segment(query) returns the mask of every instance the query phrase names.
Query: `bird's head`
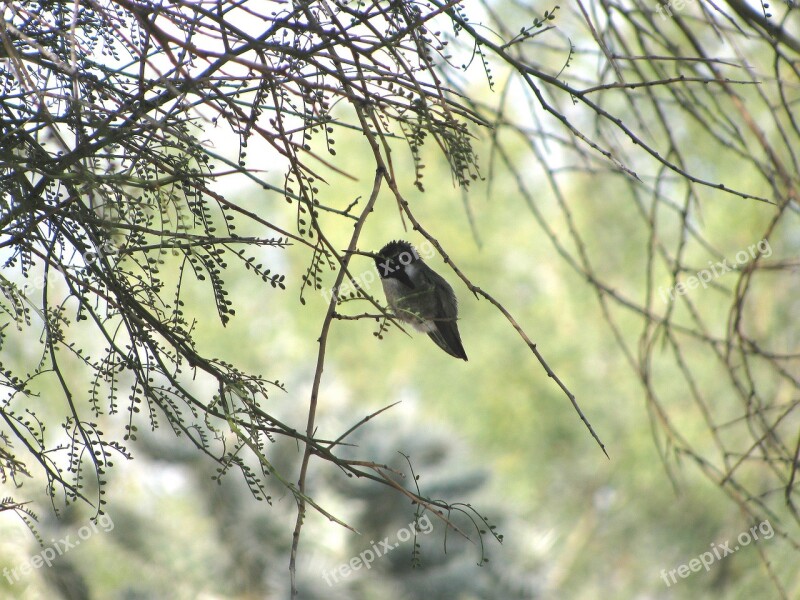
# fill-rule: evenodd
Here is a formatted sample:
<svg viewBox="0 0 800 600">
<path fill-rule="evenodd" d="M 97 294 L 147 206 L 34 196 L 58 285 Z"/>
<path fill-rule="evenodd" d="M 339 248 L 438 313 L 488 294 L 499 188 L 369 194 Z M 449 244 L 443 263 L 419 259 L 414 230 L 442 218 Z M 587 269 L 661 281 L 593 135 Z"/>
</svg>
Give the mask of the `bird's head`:
<svg viewBox="0 0 800 600">
<path fill-rule="evenodd" d="M 399 273 L 404 273 L 407 266 L 422 260 L 412 244 L 402 240 L 397 240 L 390 242 L 384 246 L 374 258 L 379 274 L 381 278 L 398 277 Z"/>
</svg>

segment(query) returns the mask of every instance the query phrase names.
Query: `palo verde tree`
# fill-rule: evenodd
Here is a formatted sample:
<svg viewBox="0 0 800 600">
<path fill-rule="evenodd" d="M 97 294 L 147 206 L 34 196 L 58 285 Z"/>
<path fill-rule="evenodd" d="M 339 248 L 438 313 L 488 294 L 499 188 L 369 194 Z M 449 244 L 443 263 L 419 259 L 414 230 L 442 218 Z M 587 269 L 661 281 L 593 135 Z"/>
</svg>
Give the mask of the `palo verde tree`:
<svg viewBox="0 0 800 600">
<path fill-rule="evenodd" d="M 226 288 L 226 274 L 238 267 L 252 274 L 252 285 L 298 292 L 301 305 L 308 291 L 350 282 L 365 313 L 392 319 L 349 273 L 351 255 L 332 241 L 335 232 L 350 231 L 348 250 L 355 250 L 379 196 L 391 198 L 401 219 L 434 246 L 468 290 L 496 307 L 574 407 L 602 450 L 606 451 L 568 389 L 509 311 L 475 283 L 438 241 L 435 224 L 423 222 L 408 192 L 425 190 L 425 160 L 446 159 L 455 183 L 467 192 L 475 179 L 509 177 L 518 185 L 518 201 L 565 261 L 591 285 L 609 328 L 642 386 L 659 450 L 669 471 L 686 455 L 748 515 L 782 514 L 800 522 L 795 506 L 798 457 L 798 354 L 769 346 L 770 330 L 754 328 L 754 299 L 797 265 L 781 256 L 781 236 L 797 217 L 799 125 L 793 109 L 800 98 L 798 12 L 793 3 L 755 8 L 738 0 L 717 4 L 635 0 L 572 5 L 425 0 L 272 2 L 101 0 L 94 2 L 4 2 L 0 54 L 0 245 L 3 255 L 0 337 L 3 356 L 24 347 L 29 368 L 0 367 L 0 474 L 18 485 L 29 476 L 43 477 L 55 508 L 80 499 L 103 511 L 106 475 L 115 460 L 132 457 L 133 439 L 167 426 L 217 463 L 219 477 L 239 470 L 257 499 L 267 499 L 282 487 L 292 492 L 298 507 L 290 564 L 293 571 L 305 513 L 311 508 L 341 523 L 308 493 L 305 480 L 312 459 L 388 487 L 444 519 L 461 505 L 429 498 L 383 463 L 342 458 L 337 448 L 366 417 L 332 441 L 316 435 L 328 333 L 348 311 L 335 293 L 320 318 L 319 346 L 305 423 L 284 423 L 262 407 L 283 387 L 280 373 L 253 374 L 197 349 L 191 295 L 204 292 L 213 298 L 221 326 L 236 317 L 236 303 Z M 582 226 L 573 219 L 567 178 L 611 186 L 630 199 L 630 211 L 649 234 L 642 289 L 620 291 L 596 266 Z M 770 242 L 731 266 L 700 224 L 704 204 L 757 205 L 769 218 L 753 240 Z M 706 261 L 737 274 L 723 328 L 681 289 L 688 275 L 706 269 Z M 713 444 L 698 444 L 675 426 L 658 385 L 660 368 L 676 373 Z M 302 281 L 293 282 L 256 257 L 263 246 L 287 252 L 301 247 L 312 256 Z M 727 401 L 712 406 L 695 373 L 697 352 L 711 358 L 731 386 Z M 358 140 L 374 168 L 367 183 L 345 170 L 335 142 L 343 136 Z M 280 473 L 270 463 L 270 445 L 278 438 L 296 439 L 303 452 L 299 474 Z M 263 189 L 263 208 L 257 211 L 233 199 L 223 185 L 234 174 L 246 177 Z M 31 402 L 42 380 L 54 381 L 60 391 L 60 415 L 40 414 Z M 327 199 L 326 175 L 350 177 L 360 197 L 345 206 Z M 286 165 L 280 185 L 263 176 L 250 147 L 267 148 Z M 562 236 L 538 207 L 538 194 L 555 198 L 567 236 Z M 641 322 L 640 338 L 628 341 L 618 328 L 619 311 Z M 239 141 L 234 159 L 208 141 L 222 129 Z M 712 160 L 737 163 L 736 180 L 720 181 Z M 478 161 L 475 139 L 490 139 L 492 151 Z M 115 414 L 121 429 L 102 431 L 98 421 Z M 25 513 L 21 498 L 8 498 L 2 508 Z M 754 479 L 746 472 L 754 461 L 767 473 Z M 658 304 L 658 284 L 671 290 L 667 303 Z M 529 164 L 538 165 L 539 187 L 530 180 Z M 775 299 L 779 311 L 790 305 L 790 294 Z M 293 207 L 290 223 L 274 204 Z M 734 439 L 722 430 L 731 424 L 742 431 Z M 474 513 L 478 532 L 493 531 Z M 86 487 L 87 470 L 98 484 Z M 798 538 L 780 531 L 798 549 Z M 481 85 L 494 94 L 473 93 Z"/>
</svg>

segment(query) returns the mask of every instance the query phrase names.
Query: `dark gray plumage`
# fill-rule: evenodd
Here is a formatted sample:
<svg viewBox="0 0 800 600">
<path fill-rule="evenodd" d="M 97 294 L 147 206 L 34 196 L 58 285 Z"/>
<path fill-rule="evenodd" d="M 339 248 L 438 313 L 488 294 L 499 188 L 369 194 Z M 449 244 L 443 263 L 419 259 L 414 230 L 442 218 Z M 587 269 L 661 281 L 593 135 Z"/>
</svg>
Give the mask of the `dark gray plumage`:
<svg viewBox="0 0 800 600">
<path fill-rule="evenodd" d="M 426 265 L 410 243 L 400 240 L 388 243 L 374 258 L 388 303 L 398 319 L 427 334 L 442 350 L 455 357 L 467 361 L 467 356 L 462 344 L 457 326 L 457 300 L 453 290 L 446 280 Z"/>
</svg>

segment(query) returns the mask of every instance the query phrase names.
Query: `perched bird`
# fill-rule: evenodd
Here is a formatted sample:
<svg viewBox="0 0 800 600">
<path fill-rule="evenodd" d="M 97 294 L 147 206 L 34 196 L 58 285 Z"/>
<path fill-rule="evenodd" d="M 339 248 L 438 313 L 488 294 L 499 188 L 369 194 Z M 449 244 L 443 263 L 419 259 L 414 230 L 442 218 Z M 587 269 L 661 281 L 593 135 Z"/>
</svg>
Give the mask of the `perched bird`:
<svg viewBox="0 0 800 600">
<path fill-rule="evenodd" d="M 462 344 L 457 326 L 457 300 L 453 290 L 446 280 L 426 265 L 411 244 L 405 241 L 400 240 L 387 243 L 377 255 L 371 255 L 375 261 L 387 301 L 398 319 L 427 334 L 444 351 L 457 358 L 468 360 Z"/>
</svg>

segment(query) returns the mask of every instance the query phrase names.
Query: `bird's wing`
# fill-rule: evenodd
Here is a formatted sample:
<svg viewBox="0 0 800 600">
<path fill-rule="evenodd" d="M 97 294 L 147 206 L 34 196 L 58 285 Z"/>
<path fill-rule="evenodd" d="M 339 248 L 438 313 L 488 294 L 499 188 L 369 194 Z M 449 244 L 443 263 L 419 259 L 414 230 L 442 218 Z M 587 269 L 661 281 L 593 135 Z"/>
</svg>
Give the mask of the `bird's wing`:
<svg viewBox="0 0 800 600">
<path fill-rule="evenodd" d="M 447 281 L 432 269 L 426 269 L 425 275 L 434 289 L 434 297 L 437 304 L 435 314 L 442 315 L 434 321 L 435 328 L 428 332 L 429 337 L 443 350 L 454 357 L 468 360 L 460 336 L 457 326 L 457 301 L 454 291 Z M 436 291 L 443 291 L 449 302 L 441 301 Z"/>
</svg>

